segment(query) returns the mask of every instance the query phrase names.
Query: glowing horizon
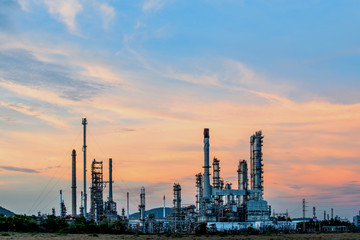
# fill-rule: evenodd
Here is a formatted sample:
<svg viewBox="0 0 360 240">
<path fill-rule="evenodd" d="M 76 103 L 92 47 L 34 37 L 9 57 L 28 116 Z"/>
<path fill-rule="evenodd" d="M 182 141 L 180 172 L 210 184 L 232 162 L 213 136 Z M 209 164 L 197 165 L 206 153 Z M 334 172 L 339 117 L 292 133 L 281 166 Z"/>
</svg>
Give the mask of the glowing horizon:
<svg viewBox="0 0 360 240">
<path fill-rule="evenodd" d="M 77 150 L 77 206 L 80 207 L 80 192 L 82 188 L 82 131 L 81 118 L 86 116 L 88 123 L 88 181 L 90 177 L 90 163 L 94 158 L 104 162 L 104 180 L 107 176 L 107 158 L 113 158 L 114 199 L 120 212 L 125 207 L 127 190 L 131 196 L 131 212 L 136 212 L 141 186 L 146 186 L 147 208 L 162 206 L 162 196 L 166 194 L 167 206 L 171 206 L 173 182 L 182 185 L 183 203 L 195 204 L 195 175 L 203 170 L 202 128 L 210 128 L 210 161 L 215 155 L 220 161 L 220 176 L 237 187 L 237 168 L 239 159 L 249 160 L 249 137 L 260 129 L 264 135 L 264 197 L 277 212 L 289 211 L 293 217 L 300 216 L 301 199 L 306 198 L 309 207 L 316 206 L 318 218 L 322 219 L 322 211 L 333 207 L 336 215 L 352 218 L 359 210 L 359 162 L 360 100 L 358 94 L 360 86 L 358 31 L 350 24 L 360 20 L 357 11 L 360 3 L 353 1 L 338 2 L 334 1 L 322 2 L 304 1 L 293 4 L 281 1 L 227 1 L 223 3 L 204 0 L 193 2 L 150 0 L 122 2 L 107 0 L 71 0 L 61 1 L 39 0 L 8 0 L 0 3 L 0 136 L 1 150 L 0 205 L 17 213 L 35 214 L 39 211 L 50 214 L 52 206 L 58 211 L 58 190 L 63 189 L 65 202 L 70 212 L 71 162 L 71 150 Z"/>
</svg>

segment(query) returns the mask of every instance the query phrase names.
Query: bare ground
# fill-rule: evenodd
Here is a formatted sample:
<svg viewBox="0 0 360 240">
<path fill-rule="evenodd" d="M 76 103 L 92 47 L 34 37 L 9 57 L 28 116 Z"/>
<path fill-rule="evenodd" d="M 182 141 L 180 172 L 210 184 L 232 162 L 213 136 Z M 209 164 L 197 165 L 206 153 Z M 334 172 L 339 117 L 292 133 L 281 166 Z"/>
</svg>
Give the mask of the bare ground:
<svg viewBox="0 0 360 240">
<path fill-rule="evenodd" d="M 216 239 L 254 239 L 258 240 L 262 239 L 269 240 L 275 240 L 282 239 L 280 240 L 291 239 L 298 239 L 302 240 L 309 239 L 309 240 L 316 239 L 330 240 L 351 239 L 360 239 L 360 233 L 340 233 L 318 234 L 282 234 L 260 235 L 244 236 L 246 235 L 211 236 L 213 235 L 205 236 L 185 235 L 179 236 L 171 235 L 173 236 L 157 235 L 123 235 L 93 234 L 66 234 L 58 235 L 60 234 L 40 233 L 36 234 L 32 233 L 0 233 L 0 239 L 26 239 L 33 240 L 38 239 L 42 240 L 46 239 L 57 240 L 70 240 L 81 239 L 79 240 L 92 239 L 94 240 L 99 239 L 113 239 L 136 240 L 144 240 L 161 239 L 165 240 L 177 239 L 181 239 L 185 240 L 190 239 L 195 240 Z"/>
</svg>

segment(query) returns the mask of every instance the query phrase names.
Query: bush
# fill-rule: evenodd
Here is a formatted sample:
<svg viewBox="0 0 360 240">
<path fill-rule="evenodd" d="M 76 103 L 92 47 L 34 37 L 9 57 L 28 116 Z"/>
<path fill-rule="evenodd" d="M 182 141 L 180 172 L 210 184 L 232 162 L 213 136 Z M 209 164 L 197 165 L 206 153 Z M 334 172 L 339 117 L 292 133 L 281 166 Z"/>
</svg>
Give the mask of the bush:
<svg viewBox="0 0 360 240">
<path fill-rule="evenodd" d="M 195 229 L 195 234 L 198 235 L 203 235 L 207 234 L 208 230 L 207 227 L 207 223 L 203 222 L 203 223 L 198 224 Z"/>
<path fill-rule="evenodd" d="M 44 220 L 43 225 L 47 232 L 59 232 L 59 231 L 64 229 L 68 227 L 69 226 L 65 219 L 54 216 L 52 215 L 50 215 Z"/>
<path fill-rule="evenodd" d="M 252 227 L 248 227 L 247 232 L 247 234 L 252 235 L 256 235 L 260 233 L 260 232 Z"/>
</svg>

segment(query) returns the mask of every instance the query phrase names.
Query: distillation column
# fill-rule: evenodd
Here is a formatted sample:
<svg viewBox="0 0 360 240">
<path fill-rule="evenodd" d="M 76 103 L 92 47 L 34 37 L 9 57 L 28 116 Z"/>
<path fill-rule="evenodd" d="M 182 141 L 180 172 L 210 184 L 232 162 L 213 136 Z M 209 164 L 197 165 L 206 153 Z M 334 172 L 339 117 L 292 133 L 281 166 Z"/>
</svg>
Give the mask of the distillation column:
<svg viewBox="0 0 360 240">
<path fill-rule="evenodd" d="M 180 184 L 178 184 L 174 183 L 173 189 L 174 193 L 174 200 L 173 200 L 175 211 L 176 209 L 176 213 L 180 213 L 181 209 L 181 188 Z"/>
<path fill-rule="evenodd" d="M 143 187 L 141 187 L 140 200 L 139 211 L 140 221 L 145 231 L 145 188 Z"/>
<path fill-rule="evenodd" d="M 210 199 L 211 195 L 211 189 L 209 173 L 209 167 L 210 169 L 209 162 L 209 129 L 205 127 L 204 132 L 204 173 L 204 187 L 203 198 L 206 200 Z"/>
<path fill-rule="evenodd" d="M 254 195 L 254 199 L 258 200 L 262 199 L 263 183 L 263 179 L 262 148 L 263 138 L 262 133 L 261 131 L 257 131 L 250 139 L 250 148 L 251 156 L 250 154 L 251 166 L 251 189 L 254 190 L 259 190 L 262 192 L 260 193 L 255 193 Z"/>
<path fill-rule="evenodd" d="M 86 142 L 86 127 L 87 123 L 88 123 L 86 118 L 82 118 L 83 132 L 83 170 L 83 197 L 84 217 L 87 218 L 87 197 L 86 180 L 86 147 L 87 149 Z"/>
<path fill-rule="evenodd" d="M 213 188 L 217 190 L 220 189 L 220 165 L 219 167 L 220 161 L 216 158 L 214 158 L 213 161 Z M 217 195 L 216 197 L 215 195 L 215 205 L 220 205 L 221 201 L 221 196 Z"/>
<path fill-rule="evenodd" d="M 202 186 L 202 175 L 203 174 L 199 173 L 195 175 L 196 177 L 196 186 L 197 190 L 196 201 L 196 209 L 197 213 L 201 213 L 202 209 L 202 195 L 203 191 Z"/>
<path fill-rule="evenodd" d="M 72 188 L 72 216 L 75 217 L 76 217 L 76 151 L 74 148 L 72 151 Z"/>
<path fill-rule="evenodd" d="M 247 166 L 247 162 L 244 160 L 240 161 L 239 160 L 238 173 L 238 189 L 247 191 L 248 183 L 248 177 Z M 240 195 L 239 198 L 238 206 L 240 207 L 246 204 L 247 199 L 247 195 Z"/>
</svg>

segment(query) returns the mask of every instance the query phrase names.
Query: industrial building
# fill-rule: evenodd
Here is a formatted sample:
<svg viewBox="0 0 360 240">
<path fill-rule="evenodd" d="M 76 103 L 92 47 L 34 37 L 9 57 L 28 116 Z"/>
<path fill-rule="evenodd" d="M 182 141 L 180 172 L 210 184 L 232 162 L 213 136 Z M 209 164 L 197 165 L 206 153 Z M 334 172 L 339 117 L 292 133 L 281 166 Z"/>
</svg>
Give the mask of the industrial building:
<svg viewBox="0 0 360 240">
<path fill-rule="evenodd" d="M 65 203 L 62 199 L 62 190 L 60 190 L 60 216 L 64 218 L 69 217 L 73 218 L 79 216 L 83 216 L 88 219 L 92 219 L 97 223 L 104 219 L 113 220 L 121 219 L 120 218 L 117 213 L 116 206 L 116 202 L 113 201 L 113 196 L 112 163 L 112 158 L 109 158 L 109 181 L 103 181 L 103 162 L 93 159 L 91 166 L 91 175 L 90 198 L 90 212 L 87 211 L 87 190 L 86 186 L 87 182 L 86 177 L 86 155 L 87 151 L 86 138 L 86 127 L 88 123 L 86 118 L 82 118 L 83 132 L 83 161 L 84 165 L 83 170 L 83 174 L 84 188 L 81 192 L 81 198 L 80 215 L 77 214 L 76 203 L 76 149 L 72 150 L 71 158 L 72 164 L 72 183 L 71 187 L 72 197 L 72 211 L 71 215 L 67 216 Z M 103 200 L 103 193 L 107 183 L 109 191 L 107 202 Z"/>
<path fill-rule="evenodd" d="M 204 128 L 204 173 L 195 174 L 197 191 L 196 200 L 197 222 L 239 222 L 262 221 L 269 221 L 271 210 L 267 203 L 263 198 L 263 163 L 262 155 L 263 137 L 261 131 L 256 132 L 250 139 L 250 176 L 251 188 L 248 187 L 248 169 L 246 160 L 240 160 L 238 166 L 238 187 L 234 189 L 230 183 L 224 184 L 224 180 L 220 176 L 220 160 L 216 158 L 213 159 L 213 185 L 210 184 L 210 167 L 209 163 L 210 149 L 210 141 L 209 128 Z"/>
<path fill-rule="evenodd" d="M 263 160 L 262 156 L 263 136 L 260 130 L 250 137 L 250 174 L 248 171 L 248 164 L 246 160 L 239 160 L 237 171 L 238 183 L 237 188 L 233 188 L 231 183 L 226 183 L 220 174 L 220 160 L 214 156 L 212 166 L 212 186 L 210 182 L 210 137 L 209 128 L 204 128 L 204 172 L 195 175 L 196 196 L 195 205 L 183 206 L 181 202 L 181 187 L 179 183 L 174 183 L 173 188 L 174 196 L 172 212 L 165 218 L 161 219 L 155 219 L 151 216 L 144 216 L 145 208 L 145 190 L 143 186 L 141 189 L 139 211 L 140 211 L 139 220 L 129 220 L 134 229 L 138 229 L 144 232 L 156 232 L 162 229 L 162 231 L 181 232 L 192 232 L 198 223 L 203 222 L 207 223 L 208 227 L 215 227 L 219 230 L 246 229 L 250 226 L 256 228 L 263 228 L 274 224 L 270 220 L 271 208 L 263 198 L 263 193 L 264 189 L 263 182 Z M 250 188 L 248 185 L 250 176 Z M 286 227 L 292 227 L 289 223 Z"/>
<path fill-rule="evenodd" d="M 165 199 L 164 195 L 163 215 L 147 214 L 146 209 L 146 194 L 145 187 L 141 187 L 138 206 L 139 214 L 137 219 L 130 219 L 129 214 L 129 192 L 127 192 L 127 213 L 125 217 L 125 207 L 120 217 L 117 212 L 116 203 L 113 198 L 112 158 L 109 158 L 109 181 L 103 181 L 103 161 L 92 160 L 91 165 L 90 206 L 89 212 L 87 211 L 86 166 L 86 133 L 87 119 L 82 118 L 83 132 L 84 188 L 81 194 L 80 214 L 78 215 L 76 209 L 76 150 L 72 151 L 71 157 L 72 163 L 72 208 L 71 217 L 82 216 L 97 223 L 105 219 L 110 220 L 123 220 L 132 230 L 150 233 L 169 232 L 193 232 L 199 223 L 205 222 L 209 228 L 215 228 L 219 230 L 239 230 L 251 227 L 260 229 L 270 227 L 281 229 L 290 229 L 297 226 L 286 221 L 274 225 L 274 217 L 270 218 L 271 208 L 264 199 L 263 158 L 263 136 L 261 131 L 257 131 L 254 135 L 250 136 L 250 152 L 249 161 L 241 159 L 234 164 L 234 174 L 237 174 L 237 186 L 232 185 L 221 177 L 221 160 L 215 156 L 210 167 L 210 132 L 208 128 L 204 129 L 203 136 L 204 150 L 203 172 L 195 174 L 195 179 L 196 194 L 193 205 L 183 205 L 181 194 L 182 188 L 179 182 L 173 184 L 173 206 L 170 213 L 166 214 Z M 66 217 L 66 208 L 60 190 L 60 216 Z M 108 188 L 108 199 L 104 202 L 104 189 Z M 212 167 L 212 182 L 209 176 Z"/>
</svg>

